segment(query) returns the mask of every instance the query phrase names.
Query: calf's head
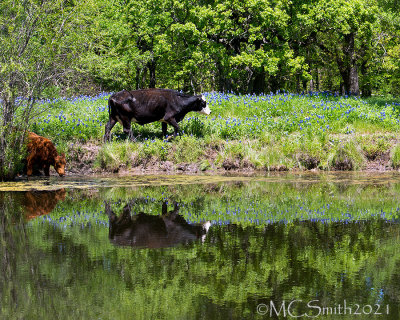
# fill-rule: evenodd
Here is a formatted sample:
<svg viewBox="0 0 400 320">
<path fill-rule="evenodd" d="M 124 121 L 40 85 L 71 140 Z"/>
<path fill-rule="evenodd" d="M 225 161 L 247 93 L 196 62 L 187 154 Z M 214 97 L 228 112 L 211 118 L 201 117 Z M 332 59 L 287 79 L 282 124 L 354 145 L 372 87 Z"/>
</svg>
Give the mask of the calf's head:
<svg viewBox="0 0 400 320">
<path fill-rule="evenodd" d="M 55 157 L 55 162 L 54 167 L 57 172 L 60 176 L 64 176 L 65 174 L 65 166 L 66 164 L 65 155 L 63 152 L 62 154 Z"/>
<path fill-rule="evenodd" d="M 198 96 L 198 102 L 196 111 L 203 114 L 208 115 L 210 115 L 211 111 L 207 104 L 205 97 L 202 95 L 200 96 Z"/>
</svg>

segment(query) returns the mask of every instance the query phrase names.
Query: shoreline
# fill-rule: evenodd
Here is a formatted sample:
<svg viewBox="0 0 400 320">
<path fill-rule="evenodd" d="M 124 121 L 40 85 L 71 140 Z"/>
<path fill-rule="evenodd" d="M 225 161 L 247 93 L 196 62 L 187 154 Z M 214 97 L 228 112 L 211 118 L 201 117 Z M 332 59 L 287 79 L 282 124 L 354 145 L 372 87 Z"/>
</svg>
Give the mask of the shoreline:
<svg viewBox="0 0 400 320">
<path fill-rule="evenodd" d="M 105 176 L 117 174 L 121 176 L 132 175 L 172 175 L 176 174 L 193 175 L 201 174 L 212 175 L 240 175 L 251 176 L 264 175 L 270 173 L 318 173 L 341 172 L 362 172 L 373 173 L 400 172 L 400 169 L 396 169 L 391 166 L 389 153 L 384 154 L 372 160 L 367 159 L 363 166 L 358 170 L 325 170 L 317 168 L 309 169 L 294 168 L 290 169 L 283 165 L 273 166 L 269 168 L 256 168 L 245 162 L 243 167 L 240 163 L 240 159 L 231 161 L 231 165 L 227 164 L 225 168 L 223 167 L 210 166 L 208 169 L 202 170 L 200 162 L 180 163 L 174 163 L 170 161 L 159 161 L 156 159 L 151 159 L 144 164 L 133 166 L 121 165 L 110 170 L 98 167 L 95 164 L 97 153 L 90 152 L 91 156 L 87 155 L 79 159 L 68 162 L 66 168 L 66 175 L 71 176 L 80 176 L 87 175 L 92 176 L 96 175 Z M 51 175 L 57 175 L 52 169 Z"/>
<path fill-rule="evenodd" d="M 103 146 L 91 143 L 80 145 L 71 152 L 71 159 L 67 161 L 66 174 L 74 176 L 87 175 L 102 175 L 106 176 L 111 174 L 126 175 L 160 175 L 183 174 L 194 175 L 198 174 L 217 175 L 262 175 L 275 172 L 280 173 L 330 172 L 399 172 L 400 170 L 392 167 L 389 151 L 378 155 L 373 159 L 369 159 L 365 156 L 365 161 L 359 169 L 353 170 L 346 170 L 346 166 L 341 170 L 334 169 L 328 170 L 316 167 L 309 169 L 299 167 L 289 168 L 287 166 L 278 164 L 269 167 L 257 168 L 251 163 L 245 159 L 237 158 L 225 159 L 220 166 L 215 166 L 215 155 L 211 155 L 207 152 L 195 162 L 187 162 L 175 163 L 169 160 L 161 160 L 156 157 L 152 157 L 135 165 L 135 158 L 129 164 L 123 163 L 112 167 L 106 166 L 102 167 L 96 162 L 100 151 Z M 205 161 L 209 164 L 206 168 L 201 164 Z M 53 175 L 55 170 L 51 170 Z"/>
</svg>

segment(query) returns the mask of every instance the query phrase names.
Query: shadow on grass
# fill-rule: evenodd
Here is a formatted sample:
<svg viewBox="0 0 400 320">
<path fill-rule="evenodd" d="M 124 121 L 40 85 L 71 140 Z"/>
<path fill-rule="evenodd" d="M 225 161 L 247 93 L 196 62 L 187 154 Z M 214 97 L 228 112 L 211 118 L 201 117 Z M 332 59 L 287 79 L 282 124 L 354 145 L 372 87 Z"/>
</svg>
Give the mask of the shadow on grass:
<svg viewBox="0 0 400 320">
<path fill-rule="evenodd" d="M 137 125 L 132 125 L 132 129 L 131 127 L 133 137 L 133 141 L 142 142 L 147 140 L 158 139 L 163 139 L 161 127 L 161 123 L 157 126 L 153 124 L 148 125 L 141 126 Z M 129 138 L 127 134 L 123 133 L 122 127 L 116 127 L 111 133 L 111 139 L 114 141 L 123 141 Z"/>
<path fill-rule="evenodd" d="M 154 123 L 147 124 L 142 126 L 133 123 L 131 128 L 133 136 L 133 141 L 142 142 L 148 140 L 159 139 L 163 140 L 164 138 L 162 131 L 161 123 L 154 122 Z M 183 121 L 179 123 L 180 128 L 179 135 L 192 135 L 196 137 L 204 137 L 207 129 L 204 128 L 204 123 L 199 119 L 194 117 L 187 121 Z M 112 139 L 115 141 L 123 141 L 129 138 L 127 134 L 123 133 L 122 127 L 118 123 L 111 133 Z M 173 136 L 174 132 L 173 127 L 168 125 L 167 128 L 167 133 L 168 137 Z"/>
<path fill-rule="evenodd" d="M 387 105 L 393 105 L 393 106 L 396 110 L 400 111 L 400 98 L 396 97 L 398 98 L 383 96 L 373 96 L 364 99 L 367 103 L 371 105 L 375 105 L 379 107 L 384 107 Z"/>
</svg>

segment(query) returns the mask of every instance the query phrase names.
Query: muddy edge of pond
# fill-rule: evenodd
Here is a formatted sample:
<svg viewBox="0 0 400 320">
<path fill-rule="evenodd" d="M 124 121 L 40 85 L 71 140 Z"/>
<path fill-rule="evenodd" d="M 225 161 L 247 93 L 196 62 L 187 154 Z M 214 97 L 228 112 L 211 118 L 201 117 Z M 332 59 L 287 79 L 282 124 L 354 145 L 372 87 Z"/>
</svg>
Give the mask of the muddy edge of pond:
<svg viewBox="0 0 400 320">
<path fill-rule="evenodd" d="M 90 144 L 80 146 L 79 153 L 71 157 L 74 159 L 67 161 L 66 174 L 71 176 L 78 175 L 105 175 L 118 173 L 119 175 L 140 174 L 146 175 L 151 174 L 197 174 L 202 173 L 219 175 L 230 174 L 230 173 L 247 175 L 258 174 L 269 172 L 308 172 L 322 172 L 322 170 L 315 168 L 309 170 L 297 168 L 289 169 L 283 165 L 273 166 L 269 168 L 256 168 L 249 162 L 238 158 L 224 162 L 220 168 L 213 165 L 214 160 L 212 155 L 204 157 L 212 164 L 207 169 L 202 170 L 200 163 L 181 163 L 177 164 L 170 161 L 160 161 L 157 159 L 149 159 L 146 163 L 135 166 L 120 165 L 120 166 L 111 170 L 102 169 L 95 165 L 95 161 L 99 150 L 101 146 Z M 390 162 L 390 157 L 389 152 L 378 156 L 374 160 L 367 159 L 360 171 L 367 172 L 377 172 L 398 171 L 397 169 L 393 169 Z M 51 169 L 51 175 L 56 175 L 55 171 Z"/>
</svg>

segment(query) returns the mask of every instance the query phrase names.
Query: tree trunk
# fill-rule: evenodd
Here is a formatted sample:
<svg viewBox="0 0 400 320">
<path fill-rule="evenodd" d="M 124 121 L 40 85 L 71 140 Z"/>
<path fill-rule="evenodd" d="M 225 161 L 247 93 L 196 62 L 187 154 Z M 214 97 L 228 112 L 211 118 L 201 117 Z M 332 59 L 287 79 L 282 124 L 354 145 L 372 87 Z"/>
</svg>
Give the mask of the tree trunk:
<svg viewBox="0 0 400 320">
<path fill-rule="evenodd" d="M 301 84 L 300 86 L 301 81 L 300 76 L 298 73 L 296 76 L 296 92 L 299 93 L 300 93 L 301 89 Z"/>
<path fill-rule="evenodd" d="M 216 84 L 218 88 L 218 91 L 222 92 L 226 92 L 231 90 L 232 88 L 230 81 L 230 80 L 225 77 L 225 74 L 223 66 L 219 60 L 217 60 L 216 63 L 217 70 L 216 79 Z"/>
<path fill-rule="evenodd" d="M 312 78 L 309 83 L 310 88 L 310 92 L 314 92 L 314 81 Z"/>
<path fill-rule="evenodd" d="M 8 135 L 9 135 L 12 124 L 13 112 L 13 107 L 11 103 L 7 97 L 2 97 L 3 102 L 2 121 L 0 124 L 3 127 L 0 131 L 0 180 L 9 179 L 9 173 L 8 162 L 6 158 L 6 152 L 8 148 L 7 143 L 9 143 L 9 139 Z"/>
<path fill-rule="evenodd" d="M 306 80 L 302 80 L 303 92 L 306 93 L 307 91 L 307 81 Z"/>
<path fill-rule="evenodd" d="M 320 70 L 318 67 L 316 70 L 316 91 L 320 92 L 318 91 L 320 91 Z"/>
<path fill-rule="evenodd" d="M 135 79 L 136 85 L 136 90 L 140 89 L 141 88 L 140 81 L 140 73 L 141 69 L 138 67 L 136 67 L 136 75 Z"/>
<path fill-rule="evenodd" d="M 360 71 L 363 76 L 361 83 L 361 93 L 363 97 L 369 97 L 372 95 L 372 91 L 371 84 L 368 78 L 368 72 L 367 61 L 363 60 L 365 61 L 361 64 Z"/>
<path fill-rule="evenodd" d="M 263 93 L 265 89 L 265 78 L 266 76 L 265 71 L 261 71 L 261 72 L 256 71 L 255 73 L 254 71 L 254 76 L 249 87 L 252 88 L 251 92 L 249 93 L 254 93 L 259 94 Z"/>
<path fill-rule="evenodd" d="M 358 69 L 356 63 L 355 59 L 352 59 L 355 61 L 352 64 L 351 68 L 350 66 L 350 88 L 349 90 L 350 94 L 358 95 L 360 94 L 359 85 Z"/>
<path fill-rule="evenodd" d="M 343 82 L 344 90 L 346 94 L 359 95 L 360 92 L 359 87 L 359 79 L 358 74 L 357 61 L 354 44 L 355 32 L 351 32 L 349 35 L 345 35 L 343 52 L 342 51 L 343 57 L 339 54 L 337 54 L 337 63 Z"/>
<path fill-rule="evenodd" d="M 276 93 L 280 88 L 280 82 L 277 76 L 272 76 L 269 78 L 269 82 L 268 86 L 270 91 L 274 93 Z"/>
<path fill-rule="evenodd" d="M 370 86 L 369 84 L 366 84 L 362 85 L 361 89 L 361 93 L 363 97 L 370 97 L 372 95 L 372 91 Z"/>
<path fill-rule="evenodd" d="M 154 58 L 151 60 L 150 60 L 148 64 L 149 74 L 150 79 L 149 80 L 149 88 L 155 88 L 156 84 L 156 62 Z"/>
</svg>

